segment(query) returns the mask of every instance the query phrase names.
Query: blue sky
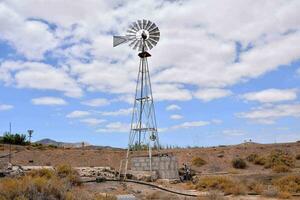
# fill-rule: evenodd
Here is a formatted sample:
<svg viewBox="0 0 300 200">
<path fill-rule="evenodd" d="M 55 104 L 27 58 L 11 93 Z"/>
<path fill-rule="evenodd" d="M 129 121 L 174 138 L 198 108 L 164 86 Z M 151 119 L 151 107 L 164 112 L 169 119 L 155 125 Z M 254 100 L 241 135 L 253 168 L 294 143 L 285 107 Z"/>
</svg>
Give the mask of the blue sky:
<svg viewBox="0 0 300 200">
<path fill-rule="evenodd" d="M 152 56 L 149 60 L 160 140 L 163 145 L 195 146 L 210 146 L 224 144 L 236 144 L 250 139 L 262 143 L 285 142 L 300 140 L 300 109 L 299 96 L 300 74 L 300 2 L 296 0 L 292 1 L 232 1 L 199 1 L 195 0 L 179 1 L 100 1 L 96 0 L 64 1 L 55 0 L 45 3 L 39 0 L 12 0 L 0 1 L 0 133 L 7 131 L 10 121 L 14 132 L 25 133 L 29 129 L 34 129 L 33 140 L 51 138 L 56 140 L 74 142 L 85 141 L 92 144 L 125 147 L 127 143 L 131 110 L 138 67 L 137 52 L 125 45 L 112 48 L 112 34 L 123 35 L 131 22 L 144 18 L 155 22 L 161 31 L 161 38 L 157 46 L 151 50 Z"/>
</svg>

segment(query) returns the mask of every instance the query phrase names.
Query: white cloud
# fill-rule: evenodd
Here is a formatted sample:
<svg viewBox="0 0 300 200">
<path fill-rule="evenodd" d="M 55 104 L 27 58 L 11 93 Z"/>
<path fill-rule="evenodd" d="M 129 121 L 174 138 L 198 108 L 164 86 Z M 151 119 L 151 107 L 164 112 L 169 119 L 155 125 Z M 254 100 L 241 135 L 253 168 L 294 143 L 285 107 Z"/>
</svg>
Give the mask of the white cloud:
<svg viewBox="0 0 300 200">
<path fill-rule="evenodd" d="M 278 119 L 286 117 L 300 117 L 300 105 L 299 103 L 295 103 L 293 104 L 288 104 L 272 105 L 268 105 L 265 107 L 259 107 L 255 108 L 248 112 L 244 112 L 240 113 L 237 114 L 238 117 L 247 119 L 258 123 L 267 124 L 273 124 Z"/>
<path fill-rule="evenodd" d="M 9 77 L 4 80 L 7 85 L 14 85 L 19 88 L 29 88 L 43 90 L 51 90 L 62 91 L 67 96 L 74 97 L 78 97 L 82 96 L 82 90 L 73 78 L 63 69 L 59 69 L 55 68 L 50 65 L 42 63 L 36 62 L 24 62 L 6 61 L 0 64 L 0 71 L 2 70 Z"/>
<path fill-rule="evenodd" d="M 126 109 L 120 109 L 116 111 L 112 111 L 100 112 L 101 115 L 106 116 L 119 116 L 128 115 L 132 113 L 132 108 L 128 108 Z"/>
<path fill-rule="evenodd" d="M 18 0 L 2 1 L 0 19 L 2 26 L 0 37 L 6 41 L 28 58 L 40 59 L 48 52 L 58 56 L 59 66 L 55 66 L 56 71 L 63 68 L 60 64 L 69 68 L 64 76 L 60 80 L 75 77 L 75 91 L 71 92 L 72 96 L 81 96 L 78 88 L 86 88 L 89 92 L 98 91 L 120 95 L 132 95 L 134 90 L 138 64 L 138 58 L 135 51 L 131 51 L 126 44 L 117 48 L 112 48 L 110 32 L 124 34 L 129 22 L 139 19 L 141 11 L 144 17 L 155 21 L 161 30 L 161 39 L 158 44 L 151 52 L 152 56 L 149 62 L 153 83 L 154 99 L 159 101 L 168 100 L 177 100 L 186 101 L 192 99 L 193 90 L 198 91 L 200 99 L 206 101 L 228 95 L 228 91 L 220 91 L 228 87 L 260 76 L 298 59 L 300 55 L 300 45 L 290 45 L 300 43 L 299 9 L 300 5 L 299 1 L 291 1 L 269 0 L 262 2 L 226 0 L 222 6 L 219 1 L 205 0 L 200 2 L 196 0 L 186 1 L 129 1 L 125 2 L 113 1 L 73 1 L 69 0 L 63 1 L 54 0 L 46 3 L 42 1 L 28 0 L 24 3 Z M 46 23 L 27 20 L 31 18 L 44 20 L 55 25 L 55 29 L 49 27 Z M 219 91 L 212 94 L 204 94 L 201 88 L 214 88 Z M 242 50 L 237 60 L 236 42 L 240 42 Z M 7 73 L 4 77 L 0 67 L 1 79 L 8 80 Z M 56 87 L 67 95 L 70 95 L 63 87 Z M 247 48 L 250 43 L 251 48 Z"/>
<path fill-rule="evenodd" d="M 107 99 L 103 98 L 94 98 L 96 99 L 92 99 L 82 102 L 82 104 L 94 107 L 105 106 L 110 104 L 110 103 Z"/>
<path fill-rule="evenodd" d="M 166 110 L 169 111 L 176 110 L 180 110 L 181 108 L 181 107 L 175 104 L 172 104 L 168 106 L 167 105 Z"/>
<path fill-rule="evenodd" d="M 130 130 L 130 124 L 123 123 L 119 122 L 113 122 L 108 124 L 103 128 L 97 129 L 97 132 L 129 132 Z"/>
<path fill-rule="evenodd" d="M 170 119 L 177 120 L 181 119 L 184 117 L 182 115 L 175 114 L 173 115 L 172 116 L 171 114 Z"/>
<path fill-rule="evenodd" d="M 195 93 L 194 94 L 195 97 L 202 100 L 206 102 L 216 99 L 221 98 L 228 96 L 232 94 L 232 92 L 228 90 L 215 88 L 210 88 L 208 89 L 201 89 L 199 90 Z"/>
<path fill-rule="evenodd" d="M 0 104 L 0 111 L 4 111 L 13 109 L 15 107 L 13 105 L 5 104 Z"/>
<path fill-rule="evenodd" d="M 38 98 L 34 98 L 31 100 L 32 104 L 37 105 L 52 105 L 50 106 L 59 105 L 66 105 L 67 103 L 64 99 L 55 97 L 42 97 Z"/>
<path fill-rule="evenodd" d="M 188 121 L 190 122 L 185 122 L 181 124 L 177 125 L 171 127 L 171 129 L 180 129 L 184 128 L 185 129 L 189 128 L 193 128 L 197 127 L 206 126 L 210 124 L 210 122 L 206 121 Z"/>
<path fill-rule="evenodd" d="M 8 41 L 18 52 L 22 54 L 29 59 L 36 59 L 40 60 L 43 59 L 45 53 L 49 50 L 55 48 L 58 42 L 54 35 L 49 31 L 49 27 L 44 23 L 34 20 L 36 21 L 26 19 L 18 13 L 8 6 L 4 5 L 6 4 L 2 2 L 0 4 L 0 20 L 1 28 L 0 33 L 1 37 L 0 38 Z"/>
<path fill-rule="evenodd" d="M 230 130 L 223 130 L 222 133 L 227 136 L 244 136 L 246 133 L 242 130 L 237 130 L 234 129 Z"/>
<path fill-rule="evenodd" d="M 90 115 L 90 112 L 86 111 L 74 110 L 76 111 L 73 111 L 67 115 L 65 116 L 68 118 L 80 118 L 85 117 Z"/>
<path fill-rule="evenodd" d="M 92 118 L 84 118 L 86 119 L 81 119 L 80 122 L 84 123 L 91 126 L 95 126 L 100 124 L 106 121 L 107 120 L 102 119 Z"/>
<path fill-rule="evenodd" d="M 257 92 L 253 92 L 247 93 L 241 96 L 241 98 L 242 98 L 249 101 L 258 101 L 264 103 L 268 103 L 284 101 L 295 100 L 297 97 L 297 90 L 295 89 L 268 89 L 266 90 L 265 90 Z"/>
</svg>

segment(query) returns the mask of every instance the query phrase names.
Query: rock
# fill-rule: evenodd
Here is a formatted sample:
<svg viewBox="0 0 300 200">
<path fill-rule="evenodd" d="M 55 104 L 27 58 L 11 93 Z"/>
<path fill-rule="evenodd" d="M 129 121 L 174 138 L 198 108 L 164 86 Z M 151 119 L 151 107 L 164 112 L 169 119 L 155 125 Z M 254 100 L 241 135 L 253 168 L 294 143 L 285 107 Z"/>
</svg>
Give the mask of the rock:
<svg viewBox="0 0 300 200">
<path fill-rule="evenodd" d="M 156 181 L 158 179 L 158 175 L 156 171 L 151 171 L 153 172 L 147 171 L 136 171 L 130 170 L 129 169 L 128 174 L 133 180 L 137 180 L 149 182 Z"/>
<path fill-rule="evenodd" d="M 119 173 L 115 170 L 109 167 L 75 167 L 74 169 L 78 171 L 79 175 L 82 177 L 99 177 L 111 179 L 115 178 L 118 174 Z"/>
</svg>

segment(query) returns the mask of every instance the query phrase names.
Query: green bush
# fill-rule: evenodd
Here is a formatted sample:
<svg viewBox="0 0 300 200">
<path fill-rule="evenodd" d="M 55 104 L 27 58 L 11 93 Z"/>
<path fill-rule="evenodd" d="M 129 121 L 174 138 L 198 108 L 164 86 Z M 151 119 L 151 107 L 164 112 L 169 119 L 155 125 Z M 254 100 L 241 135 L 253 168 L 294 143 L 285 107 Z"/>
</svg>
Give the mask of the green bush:
<svg viewBox="0 0 300 200">
<path fill-rule="evenodd" d="M 236 158 L 232 160 L 232 166 L 237 169 L 245 169 L 247 166 L 246 162 L 241 158 Z"/>
<path fill-rule="evenodd" d="M 2 140 L 2 142 L 8 144 L 21 145 L 25 145 L 29 144 L 29 143 L 26 138 L 26 135 L 25 134 L 21 134 L 15 133 L 17 134 L 4 133 Z"/>
</svg>

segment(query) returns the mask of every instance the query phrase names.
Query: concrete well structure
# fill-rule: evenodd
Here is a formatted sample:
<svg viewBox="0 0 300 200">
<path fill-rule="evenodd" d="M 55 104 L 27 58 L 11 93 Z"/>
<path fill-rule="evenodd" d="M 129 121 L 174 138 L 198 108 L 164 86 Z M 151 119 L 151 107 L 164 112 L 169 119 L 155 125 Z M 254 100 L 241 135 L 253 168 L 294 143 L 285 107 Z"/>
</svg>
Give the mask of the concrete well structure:
<svg viewBox="0 0 300 200">
<path fill-rule="evenodd" d="M 176 157 L 173 155 L 153 155 L 151 160 L 152 166 L 152 171 L 156 171 L 159 179 L 179 179 L 178 168 L 178 163 Z M 136 157 L 132 157 L 131 160 L 131 170 L 136 171 L 150 171 L 150 160 L 149 156 L 140 156 Z"/>
</svg>

